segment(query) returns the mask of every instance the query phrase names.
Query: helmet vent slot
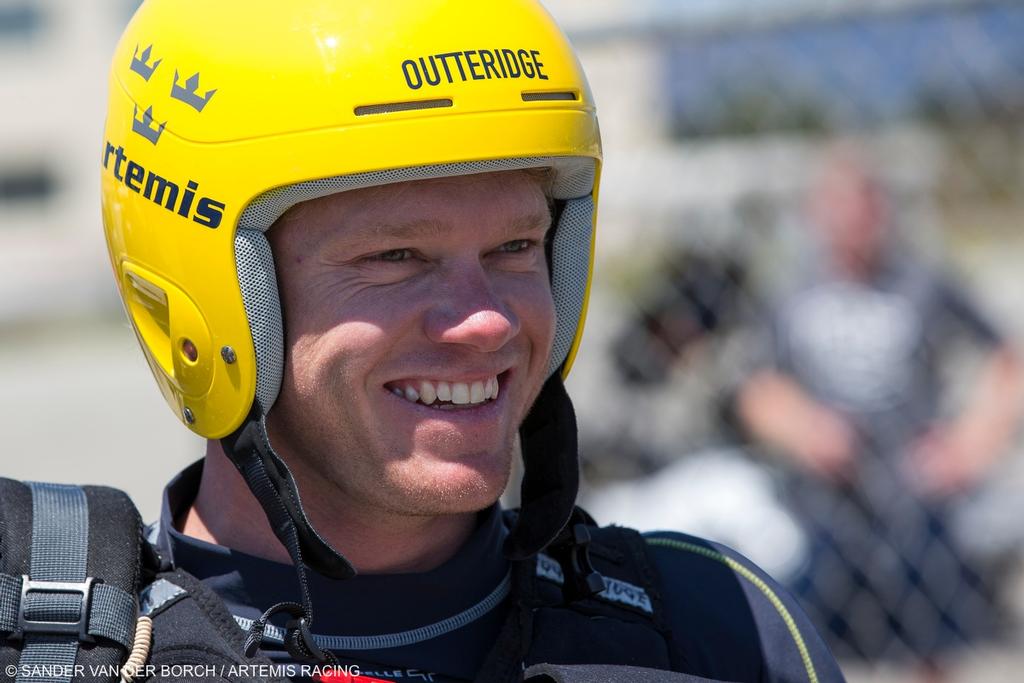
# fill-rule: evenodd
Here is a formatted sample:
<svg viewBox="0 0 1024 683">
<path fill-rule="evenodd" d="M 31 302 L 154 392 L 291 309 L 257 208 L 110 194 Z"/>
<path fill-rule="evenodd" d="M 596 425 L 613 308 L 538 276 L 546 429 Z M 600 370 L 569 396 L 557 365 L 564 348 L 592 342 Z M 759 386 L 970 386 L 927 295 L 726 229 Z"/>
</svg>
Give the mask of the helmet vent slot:
<svg viewBox="0 0 1024 683">
<path fill-rule="evenodd" d="M 577 91 L 540 92 L 529 92 L 525 91 L 520 94 L 524 102 L 545 101 L 575 101 L 579 99 Z"/>
<path fill-rule="evenodd" d="M 429 109 L 453 107 L 453 99 L 441 99 L 387 103 L 370 105 L 359 106 L 354 109 L 355 116 L 360 116 Z"/>
</svg>

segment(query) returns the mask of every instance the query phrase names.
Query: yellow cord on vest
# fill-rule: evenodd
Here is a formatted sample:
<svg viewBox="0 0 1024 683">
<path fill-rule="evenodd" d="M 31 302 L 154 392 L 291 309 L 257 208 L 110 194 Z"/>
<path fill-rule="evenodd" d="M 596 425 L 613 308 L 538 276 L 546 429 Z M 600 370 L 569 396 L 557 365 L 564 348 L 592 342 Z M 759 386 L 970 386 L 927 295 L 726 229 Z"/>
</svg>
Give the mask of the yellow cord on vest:
<svg viewBox="0 0 1024 683">
<path fill-rule="evenodd" d="M 738 561 L 715 550 L 691 543 L 658 537 L 647 537 L 645 540 L 648 545 L 660 546 L 693 553 L 723 563 L 735 573 L 748 581 L 758 589 L 775 609 L 789 631 L 805 668 L 809 683 L 818 683 L 819 680 L 809 651 L 796 622 L 782 601 L 770 587 L 750 569 Z"/>
<path fill-rule="evenodd" d="M 146 616 L 140 616 L 137 621 L 136 631 L 132 650 L 128 659 L 121 669 L 121 683 L 131 683 L 147 660 L 149 655 L 151 644 L 153 625 L 151 618 Z"/>
</svg>

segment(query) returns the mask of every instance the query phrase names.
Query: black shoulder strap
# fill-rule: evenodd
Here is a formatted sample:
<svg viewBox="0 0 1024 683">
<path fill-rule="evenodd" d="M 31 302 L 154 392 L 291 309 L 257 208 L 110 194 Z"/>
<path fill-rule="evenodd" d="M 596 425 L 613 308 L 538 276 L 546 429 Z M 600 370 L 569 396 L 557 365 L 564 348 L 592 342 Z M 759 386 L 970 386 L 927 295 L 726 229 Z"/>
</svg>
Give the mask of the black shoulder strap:
<svg viewBox="0 0 1024 683">
<path fill-rule="evenodd" d="M 203 678 L 224 681 L 256 681 L 270 683 L 287 680 L 270 676 L 275 672 L 270 660 L 261 656 L 248 657 L 244 655 L 245 632 L 240 628 L 219 596 L 211 589 L 187 572 L 176 570 L 159 574 L 141 594 L 141 612 L 153 620 L 153 641 L 148 665 L 155 674 L 151 680 L 169 683 L 175 681 L 195 681 L 195 671 L 205 672 Z"/>
<path fill-rule="evenodd" d="M 589 557 L 594 569 L 604 577 L 604 589 L 596 595 L 567 600 L 573 594 L 564 592 L 565 574 L 562 563 L 545 551 L 531 558 L 513 563 L 513 606 L 496 643 L 476 679 L 481 683 L 522 681 L 524 668 L 540 664 L 559 665 L 561 671 L 583 676 L 581 665 L 602 665 L 606 667 L 639 666 L 662 672 L 685 670 L 685 663 L 673 642 L 657 582 L 657 574 L 652 566 L 642 537 L 635 531 L 619 527 L 589 527 Z M 542 672 L 555 680 L 578 681 L 598 680 L 584 677 L 556 679 L 548 670 Z M 622 676 L 605 680 L 631 680 L 628 670 L 620 669 Z"/>
<path fill-rule="evenodd" d="M 243 655 L 245 636 L 217 594 L 184 571 L 158 573 L 152 562 L 142 563 L 150 549 L 143 539 L 143 528 L 137 510 L 124 492 L 108 488 L 20 482 L 0 478 L 0 683 L 57 683 L 117 681 L 134 643 L 139 613 L 152 619 L 152 640 L 139 681 L 195 681 L 197 670 L 211 680 L 276 682 L 285 680 L 262 675 L 272 672 L 270 659 Z M 152 581 L 139 593 L 142 573 Z"/>
<path fill-rule="evenodd" d="M 0 681 L 47 683 L 68 683 L 75 679 L 118 680 L 118 669 L 130 651 L 135 636 L 142 536 L 142 525 L 135 507 L 125 493 L 105 487 L 82 487 L 0 479 Z"/>
</svg>

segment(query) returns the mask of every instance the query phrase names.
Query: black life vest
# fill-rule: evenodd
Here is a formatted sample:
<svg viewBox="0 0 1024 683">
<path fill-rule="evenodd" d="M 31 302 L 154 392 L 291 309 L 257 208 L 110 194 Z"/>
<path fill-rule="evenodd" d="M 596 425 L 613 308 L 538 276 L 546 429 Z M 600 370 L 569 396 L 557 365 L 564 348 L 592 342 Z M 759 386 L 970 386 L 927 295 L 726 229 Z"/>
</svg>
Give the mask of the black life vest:
<svg viewBox="0 0 1024 683">
<path fill-rule="evenodd" d="M 151 619 L 152 631 L 147 655 L 135 681 L 185 682 L 194 680 L 284 682 L 266 673 L 276 669 L 267 657 L 244 655 L 245 635 L 217 594 L 188 573 L 168 567 L 143 538 L 140 518 L 128 495 L 112 488 L 30 484 L 0 478 L 0 683 L 57 683 L 119 681 L 119 669 L 136 647 L 138 617 Z M 569 529 L 578 536 L 562 548 L 556 543 L 537 556 L 513 562 L 512 605 L 497 641 L 476 678 L 479 683 L 635 681 L 639 682 L 694 683 L 706 680 L 682 673 L 687 667 L 673 641 L 658 588 L 660 579 L 638 532 L 618 527 L 599 528 L 580 510 Z M 603 590 L 590 594 L 601 585 L 572 585 L 596 574 L 603 578 Z M 584 553 L 564 558 L 563 552 Z"/>
</svg>

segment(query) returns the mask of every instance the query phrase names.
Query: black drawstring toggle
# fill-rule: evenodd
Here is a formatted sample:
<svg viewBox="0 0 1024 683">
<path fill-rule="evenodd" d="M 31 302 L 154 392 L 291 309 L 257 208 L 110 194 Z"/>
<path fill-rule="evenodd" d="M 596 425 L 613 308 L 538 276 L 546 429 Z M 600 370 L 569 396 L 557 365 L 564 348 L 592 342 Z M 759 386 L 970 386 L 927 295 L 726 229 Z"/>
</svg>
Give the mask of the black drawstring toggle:
<svg viewBox="0 0 1024 683">
<path fill-rule="evenodd" d="M 585 524 L 577 522 L 575 514 L 569 525 L 547 550 L 559 563 L 563 572 L 564 582 L 561 590 L 567 604 L 593 596 L 605 590 L 606 586 L 604 578 L 593 566 L 589 554 L 590 534 Z"/>
<path fill-rule="evenodd" d="M 309 620 L 304 616 L 288 621 L 286 626 L 285 647 L 289 654 L 299 662 L 308 663 L 323 663 L 333 660 L 333 656 L 326 653 L 317 645 L 309 627 Z"/>
<path fill-rule="evenodd" d="M 256 656 L 264 637 L 266 627 L 272 617 L 279 613 L 286 613 L 293 617 L 303 617 L 306 612 L 305 608 L 300 604 L 292 602 L 282 602 L 274 605 L 268 609 L 257 619 L 253 622 L 248 632 L 244 646 L 244 654 L 249 658 Z"/>
<path fill-rule="evenodd" d="M 283 613 L 292 617 L 285 625 L 284 646 L 289 655 L 300 663 L 329 664 L 336 664 L 337 660 L 333 653 L 323 650 L 317 645 L 309 626 L 310 618 L 308 611 L 300 604 L 292 602 L 283 602 L 274 605 L 254 621 L 248 632 L 244 648 L 245 655 L 250 658 L 255 657 L 264 640 L 266 627 L 273 616 Z"/>
</svg>

